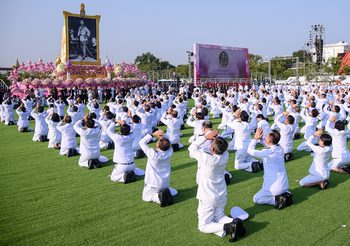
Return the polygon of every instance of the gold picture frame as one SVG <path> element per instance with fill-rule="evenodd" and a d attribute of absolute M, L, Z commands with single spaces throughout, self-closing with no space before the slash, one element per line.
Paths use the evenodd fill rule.
<path fill-rule="evenodd" d="M 99 29 L 100 15 L 85 15 L 85 11 L 81 12 L 81 14 L 75 14 L 65 11 L 63 11 L 65 26 L 64 24 L 65 44 L 65 61 L 66 63 L 69 59 L 71 64 L 92 65 L 101 65 L 100 54 L 100 48 Z"/>

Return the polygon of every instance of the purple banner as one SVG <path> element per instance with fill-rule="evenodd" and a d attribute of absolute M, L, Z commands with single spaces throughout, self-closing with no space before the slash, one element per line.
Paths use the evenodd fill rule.
<path fill-rule="evenodd" d="M 198 44 L 194 44 L 195 57 L 194 62 L 194 69 L 195 81 L 199 81 L 201 79 L 228 79 L 245 78 L 249 78 L 248 50 L 247 48 L 239 48 L 220 46 L 214 45 Z"/>

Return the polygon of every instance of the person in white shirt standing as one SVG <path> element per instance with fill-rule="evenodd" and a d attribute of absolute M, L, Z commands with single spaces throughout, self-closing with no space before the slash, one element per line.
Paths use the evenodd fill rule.
<path fill-rule="evenodd" d="M 258 150 L 255 149 L 257 143 L 262 139 L 263 135 L 263 130 L 259 127 L 255 133 L 255 137 L 251 141 L 248 147 L 248 153 L 254 157 L 259 158 L 263 160 L 264 170 L 263 182 L 262 189 L 258 192 L 257 192 L 253 198 L 254 203 L 261 204 L 274 205 L 276 209 L 281 209 L 292 204 L 292 194 L 288 191 L 289 187 L 287 172 L 286 173 L 284 158 L 284 153 L 282 147 L 278 145 L 280 138 L 280 134 L 276 131 L 272 131 L 265 140 L 266 144 L 269 148 L 268 149 Z"/>
<path fill-rule="evenodd" d="M 170 142 L 167 138 L 163 137 L 164 135 L 163 131 L 158 130 L 151 135 L 149 133 L 140 140 L 140 146 L 144 152 L 147 157 L 147 162 L 145 176 L 145 184 L 142 196 L 142 200 L 148 202 L 153 202 L 158 203 L 162 207 L 168 206 L 173 204 L 173 196 L 177 194 L 176 190 L 170 188 L 170 183 L 171 165 L 170 163 L 173 152 Z M 146 144 L 151 141 L 153 137 L 158 138 L 155 150 Z"/>
<path fill-rule="evenodd" d="M 224 138 L 216 137 L 218 133 L 213 131 L 203 137 L 203 141 L 207 141 L 211 142 L 210 151 L 200 150 L 201 143 L 197 141 L 192 143 L 189 149 L 191 156 L 197 160 L 201 167 L 198 171 L 198 183 L 197 198 L 199 202 L 197 213 L 198 213 L 198 229 L 204 233 L 214 233 L 223 238 L 226 234 L 230 234 L 230 241 L 235 241 L 239 236 L 241 237 L 245 235 L 245 229 L 241 220 L 239 219 L 233 219 L 225 215 L 225 208 L 227 201 L 227 192 L 225 180 L 225 170 L 229 157 L 229 153 L 227 152 L 228 144 Z"/>

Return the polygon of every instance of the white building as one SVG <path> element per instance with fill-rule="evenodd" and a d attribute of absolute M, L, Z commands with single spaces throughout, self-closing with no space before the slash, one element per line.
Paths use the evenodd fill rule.
<path fill-rule="evenodd" d="M 341 41 L 340 42 L 331 44 L 325 44 L 323 47 L 323 61 L 327 61 L 329 59 L 333 57 L 337 57 L 339 53 L 345 53 L 350 50 L 349 44 L 347 42 Z M 314 49 L 310 51 L 313 53 L 312 59 L 315 63 L 316 60 L 316 56 L 315 51 Z"/>

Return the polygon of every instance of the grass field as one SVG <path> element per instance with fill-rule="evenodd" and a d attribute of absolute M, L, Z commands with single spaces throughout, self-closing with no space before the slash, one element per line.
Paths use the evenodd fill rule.
<path fill-rule="evenodd" d="M 112 150 L 100 152 L 111 159 L 102 169 L 88 170 L 77 166 L 78 157 L 67 158 L 59 156 L 57 150 L 47 149 L 47 143 L 32 142 L 32 133 L 19 133 L 16 126 L 0 125 L 0 245 L 176 245 L 229 245 L 228 238 L 220 238 L 215 235 L 200 233 L 197 228 L 197 208 L 195 176 L 197 163 L 188 157 L 187 142 L 193 131 L 189 128 L 184 129 L 182 141 L 186 148 L 175 153 L 172 158 L 171 186 L 177 189 L 179 193 L 173 206 L 161 208 L 157 204 L 142 202 L 141 197 L 144 183 L 142 179 L 127 185 L 111 182 L 108 177 L 112 170 Z M 350 175 L 332 173 L 330 179 L 331 188 L 322 191 L 317 188 L 300 188 L 298 181 L 307 174 L 311 161 L 311 155 L 294 151 L 295 160 L 286 163 L 289 179 L 290 189 L 294 196 L 294 205 L 278 212 L 270 206 L 254 205 L 252 198 L 262 185 L 262 173 L 253 174 L 242 171 L 233 170 L 234 153 L 231 153 L 227 169 L 233 174 L 233 183 L 228 186 L 228 204 L 226 208 L 227 214 L 232 206 L 239 206 L 249 213 L 250 217 L 245 223 L 248 235 L 233 244 L 241 245 L 350 245 L 350 179 Z M 137 165 L 144 170 L 146 162 L 145 158 L 136 160 Z M 214 120 L 216 127 L 220 120 Z M 299 144 L 300 140 L 295 142 L 295 147 Z"/>

